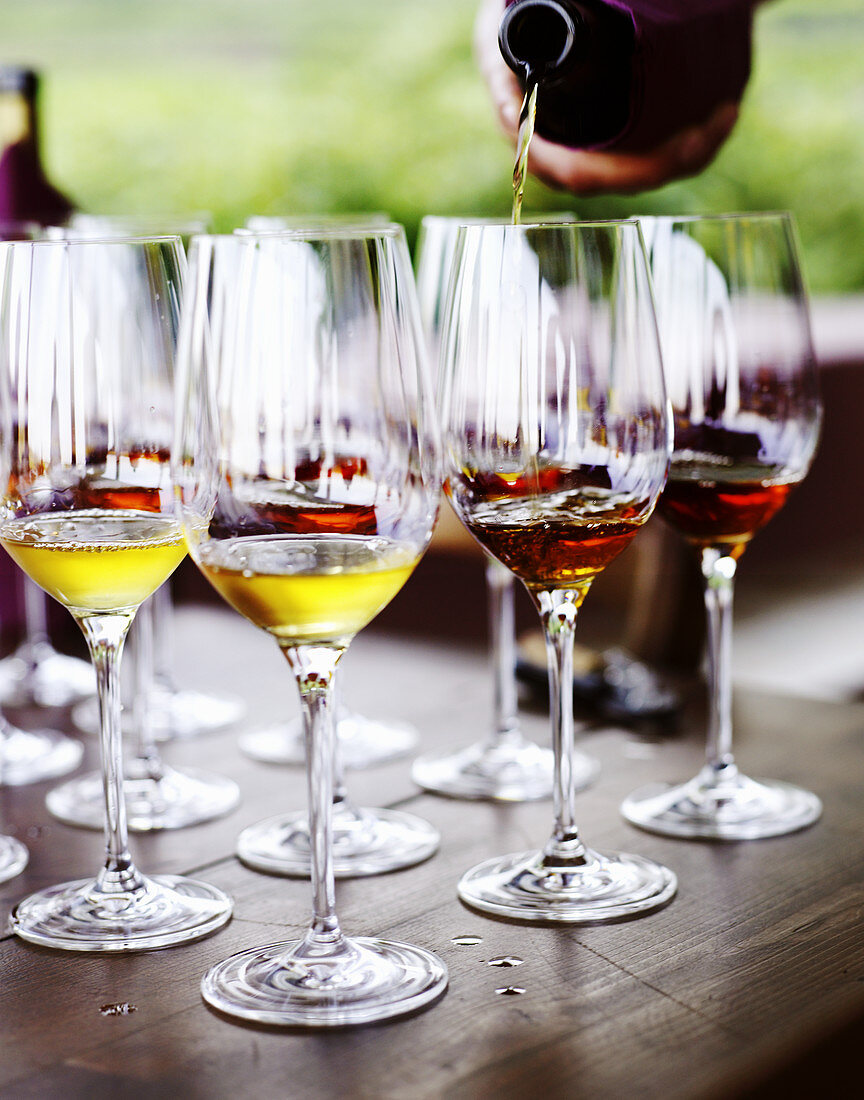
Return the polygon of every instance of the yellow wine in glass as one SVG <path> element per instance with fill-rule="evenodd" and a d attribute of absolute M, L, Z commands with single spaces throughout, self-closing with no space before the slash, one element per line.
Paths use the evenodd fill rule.
<path fill-rule="evenodd" d="M 405 583 L 418 560 L 415 548 L 382 538 L 357 536 L 306 537 L 289 535 L 209 542 L 202 547 L 199 562 L 202 571 L 224 599 L 259 627 L 290 643 L 335 641 L 354 635 L 388 604 Z"/>
<path fill-rule="evenodd" d="M 145 876 L 136 867 L 129 852 L 122 763 L 119 678 L 124 641 L 139 607 L 172 573 L 187 552 L 184 534 L 175 514 L 170 472 L 174 398 L 173 373 L 185 255 L 178 236 L 147 239 L 57 240 L 7 245 L 0 298 L 0 482 L 3 486 L 0 543 L 32 580 L 71 611 L 86 638 L 98 685 L 106 860 L 96 877 L 48 887 L 20 901 L 9 920 L 15 934 L 38 945 L 72 951 L 139 951 L 165 947 L 206 936 L 231 918 L 231 898 L 208 884 L 176 875 Z"/>
<path fill-rule="evenodd" d="M 204 1000 L 223 1013 L 270 1025 L 321 1027 L 363 1024 L 411 1012 L 433 1002 L 447 987 L 446 967 L 432 952 L 406 942 L 343 935 L 335 909 L 333 818 L 336 765 L 333 696 L 337 665 L 352 639 L 401 589 L 428 544 L 437 512 L 440 477 L 437 433 L 407 245 L 401 227 L 353 228 L 196 239 L 190 251 L 192 295 L 181 326 L 175 476 L 191 556 L 206 577 L 231 606 L 275 638 L 294 675 L 303 711 L 309 801 L 303 869 L 310 874 L 314 916 L 302 938 L 246 949 L 213 966 L 201 982 Z M 437 832 L 401 813 L 391 832 L 410 863 L 429 857 L 437 844 Z"/>
<path fill-rule="evenodd" d="M 162 584 L 178 565 L 186 553 L 185 538 L 174 517 L 133 511 L 82 510 L 8 521 L 0 527 L 0 542 L 14 560 L 39 586 L 73 612 L 102 612 L 135 609 Z"/>

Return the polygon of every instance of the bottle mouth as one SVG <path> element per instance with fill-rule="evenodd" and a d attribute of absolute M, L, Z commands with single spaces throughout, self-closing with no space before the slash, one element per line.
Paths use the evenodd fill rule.
<path fill-rule="evenodd" d="M 499 47 L 506 63 L 515 72 L 540 72 L 554 69 L 561 65 L 572 51 L 576 37 L 576 22 L 581 20 L 578 15 L 574 16 L 555 0 L 523 0 L 506 8 L 499 27 Z"/>

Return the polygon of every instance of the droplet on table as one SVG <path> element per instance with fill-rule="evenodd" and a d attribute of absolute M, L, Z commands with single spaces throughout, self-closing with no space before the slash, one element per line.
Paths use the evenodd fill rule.
<path fill-rule="evenodd" d="M 489 959 L 487 965 L 495 967 L 506 968 L 516 967 L 523 964 L 524 960 L 518 956 L 512 955 L 502 955 Z"/>
<path fill-rule="evenodd" d="M 136 1006 L 127 1002 L 122 1002 L 118 1003 L 101 1005 L 100 1011 L 101 1015 L 106 1016 L 124 1016 L 129 1015 L 137 1010 Z"/>

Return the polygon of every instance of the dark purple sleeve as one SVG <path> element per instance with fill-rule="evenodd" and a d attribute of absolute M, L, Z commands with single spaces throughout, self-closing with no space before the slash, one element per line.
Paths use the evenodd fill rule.
<path fill-rule="evenodd" d="M 630 117 L 626 128 L 608 144 L 624 149 L 638 150 L 651 148 L 670 133 L 670 123 L 674 122 L 674 131 L 705 120 L 720 103 L 740 100 L 750 74 L 752 12 L 756 0 L 606 0 L 609 5 L 630 16 L 634 29 L 634 56 L 630 100 Z"/>

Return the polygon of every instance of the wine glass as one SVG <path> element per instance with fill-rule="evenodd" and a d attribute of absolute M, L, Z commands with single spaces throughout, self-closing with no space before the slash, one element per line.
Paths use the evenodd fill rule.
<path fill-rule="evenodd" d="M 821 803 L 813 793 L 777 780 L 751 779 L 739 771 L 732 754 L 731 677 L 732 599 L 737 563 L 753 535 L 775 515 L 808 470 L 817 445 L 821 413 L 807 302 L 800 270 L 791 215 L 782 213 L 646 219 L 667 383 L 674 414 L 674 448 L 670 476 L 657 510 L 693 547 L 701 561 L 707 617 L 709 709 L 706 762 L 700 772 L 687 783 L 648 786 L 631 794 L 621 806 L 625 819 L 648 830 L 681 837 L 741 840 L 785 834 L 809 825 L 820 817 Z"/>
<path fill-rule="evenodd" d="M 553 789 L 553 752 L 527 739 L 519 725 L 516 669 L 515 576 L 487 551 L 484 558 L 493 680 L 493 725 L 485 738 L 464 748 L 420 756 L 412 765 L 412 778 L 422 788 L 453 797 L 513 801 L 523 801 L 550 797 Z M 418 297 L 433 364 L 438 363 L 441 324 L 458 228 L 462 224 L 507 224 L 498 219 L 460 218 L 427 215 L 421 221 L 416 260 Z M 586 786 L 597 776 L 598 763 L 585 754 L 574 750 L 572 764 L 574 785 L 578 790 Z M 573 222 L 572 214 L 544 215 L 544 221 Z"/>
<path fill-rule="evenodd" d="M 176 686 L 173 674 L 173 609 L 169 584 L 165 584 L 141 605 L 129 636 L 126 660 L 132 667 L 130 703 L 121 709 L 122 730 L 130 735 L 131 751 L 124 760 L 124 789 L 128 829 L 139 832 L 181 828 L 204 822 L 232 811 L 240 801 L 240 789 L 232 779 L 197 768 L 174 768 L 163 759 L 157 742 L 217 731 L 239 720 L 246 709 L 239 697 L 214 695 Z M 208 215 L 87 214 L 75 213 L 67 226 L 50 231 L 53 239 L 81 240 L 161 234 L 177 235 L 185 245 L 193 234 L 207 231 Z M 51 814 L 68 824 L 99 829 L 104 817 L 102 783 L 99 772 L 91 772 L 54 788 L 45 800 Z M 98 733 L 101 724 L 97 700 L 88 700 L 73 708 L 73 722 L 84 732 Z"/>
<path fill-rule="evenodd" d="M 244 702 L 236 695 L 207 693 L 178 685 L 175 678 L 174 639 L 174 611 L 170 584 L 162 585 L 141 608 L 130 633 L 128 656 L 136 665 L 133 683 L 138 696 L 127 709 L 123 727 L 135 735 L 136 752 L 126 764 L 136 811 L 129 819 L 130 827 L 141 830 L 198 823 L 225 812 L 237 803 L 238 793 L 224 777 L 192 775 L 188 769 L 173 769 L 162 761 L 156 743 L 220 731 L 239 722 L 247 711 Z M 179 236 L 186 248 L 192 235 L 208 232 L 210 215 L 201 211 L 188 213 L 104 213 L 74 212 L 67 225 L 50 231 L 56 237 L 80 239 L 168 235 Z M 97 733 L 99 726 L 98 708 L 88 701 L 74 708 L 73 720 L 81 731 Z M 98 814 L 98 803 L 87 812 L 89 819 Z M 66 804 L 69 810 L 77 803 L 72 798 Z M 158 777 L 156 787 L 152 786 L 152 776 Z M 137 641 L 146 632 L 149 638 Z"/>
<path fill-rule="evenodd" d="M 390 762 L 408 755 L 414 750 L 419 740 L 418 731 L 409 723 L 371 718 L 348 708 L 341 698 L 341 691 L 337 686 L 334 708 L 341 766 L 348 769 L 363 769 Z M 307 231 L 382 227 L 390 222 L 389 216 L 381 212 L 349 213 L 339 214 L 252 215 L 238 233 L 274 233 L 295 230 Z M 302 716 L 287 723 L 257 729 L 242 735 L 239 740 L 240 749 L 249 757 L 267 763 L 303 765 L 305 760 L 305 742 Z M 276 852 L 268 829 L 268 836 L 247 835 L 243 845 L 247 857 L 263 868 L 262 859 L 272 866 Z M 350 854 L 359 835 L 356 815 L 352 812 L 342 818 L 345 828 L 342 845 L 335 845 L 337 851 L 343 850 L 345 859 L 353 858 Z M 294 834 L 296 822 L 286 829 L 276 826 L 281 840 Z M 337 815 L 344 801 L 337 798 Z M 380 834 L 372 846 L 380 848 Z M 367 827 L 360 830 L 370 839 Z M 276 865 L 282 864 L 282 858 L 275 858 Z M 340 861 L 337 855 L 337 876 L 339 872 Z M 363 843 L 368 853 L 370 845 Z M 307 842 L 302 838 L 301 847 Z"/>
<path fill-rule="evenodd" d="M 336 878 L 368 876 L 412 866 L 432 856 L 440 844 L 440 834 L 428 821 L 403 811 L 357 806 L 349 796 L 344 777 L 345 768 L 370 767 L 410 753 L 419 738 L 416 730 L 407 724 L 370 719 L 345 706 L 338 678 L 333 689 L 332 708 L 335 719 L 332 836 L 332 865 Z M 237 856 L 250 867 L 274 874 L 309 877 L 312 837 L 308 813 L 296 811 L 251 824 L 238 835 Z M 240 749 L 250 756 L 267 763 L 304 764 L 306 754 L 302 715 L 301 720 L 253 731 L 240 737 Z M 388 224 L 382 215 L 309 216 L 252 218 L 240 235 L 282 233 L 286 231 L 319 232 L 350 231 L 381 228 Z"/>
<path fill-rule="evenodd" d="M 256 625 L 273 635 L 295 675 L 306 725 L 313 920 L 303 939 L 249 949 L 214 966 L 201 983 L 205 1001 L 229 1015 L 271 1024 L 325 1026 L 363 1023 L 409 1012 L 436 999 L 446 987 L 447 971 L 437 956 L 409 944 L 343 935 L 335 912 L 332 856 L 333 746 L 332 686 L 337 664 L 352 638 L 402 587 L 429 541 L 436 514 L 440 468 L 407 246 L 399 226 L 370 229 L 196 239 L 190 252 L 190 297 L 184 311 L 176 452 L 178 491 L 190 553 L 216 591 Z"/>
<path fill-rule="evenodd" d="M 27 864 L 29 856 L 26 847 L 13 837 L 0 835 L 0 883 L 7 881 L 22 871 Z"/>
<path fill-rule="evenodd" d="M 102 725 L 100 744 L 105 805 L 105 861 L 97 877 L 50 887 L 21 900 L 11 915 L 12 931 L 41 946 L 84 951 L 126 951 L 152 949 L 198 938 L 226 923 L 232 911 L 229 897 L 209 885 L 179 876 L 145 876 L 134 866 L 127 844 L 119 718 L 119 665 L 125 638 L 139 605 L 167 578 L 185 554 L 184 535 L 174 514 L 169 468 L 173 398 L 172 376 L 180 287 L 185 261 L 179 238 L 101 241 L 49 241 L 9 245 L 0 302 L 0 386 L 4 456 L 11 475 L 3 481 L 1 544 L 30 577 L 71 611 L 86 638 L 97 677 Z"/>
<path fill-rule="evenodd" d="M 84 751 L 80 743 L 53 729 L 25 730 L 14 726 L 0 710 L 0 787 L 23 785 L 63 775 L 79 765 Z M 14 653 L 0 661 L 0 705 L 21 705 L 41 701 L 61 705 L 66 701 L 62 677 L 71 664 L 76 670 L 80 664 L 77 659 L 60 656 L 49 644 L 35 649 L 26 638 Z M 0 271 L 5 260 L 5 242 L 34 240 L 38 235 L 38 227 L 32 223 L 0 221 Z M 47 681 L 35 676 L 34 661 L 36 654 L 44 656 L 49 652 L 59 659 L 50 667 L 54 676 Z M 37 679 L 40 685 L 49 687 L 49 699 L 37 699 L 33 689 Z M 28 602 L 25 606 L 25 617 L 32 604 Z"/>
<path fill-rule="evenodd" d="M 459 882 L 458 895 L 470 907 L 520 921 L 593 922 L 639 915 L 669 902 L 676 888 L 676 877 L 668 869 L 641 856 L 597 853 L 582 842 L 575 824 L 573 771 L 573 642 L 577 612 L 595 578 L 630 542 L 651 513 L 666 477 L 670 443 L 667 406 L 646 260 L 639 225 L 632 221 L 567 225 L 463 226 L 458 232 L 450 294 L 443 329 L 441 414 L 447 490 L 458 516 L 480 543 L 523 581 L 540 615 L 546 636 L 555 764 L 553 833 L 543 849 L 493 858 L 468 871 Z"/>

